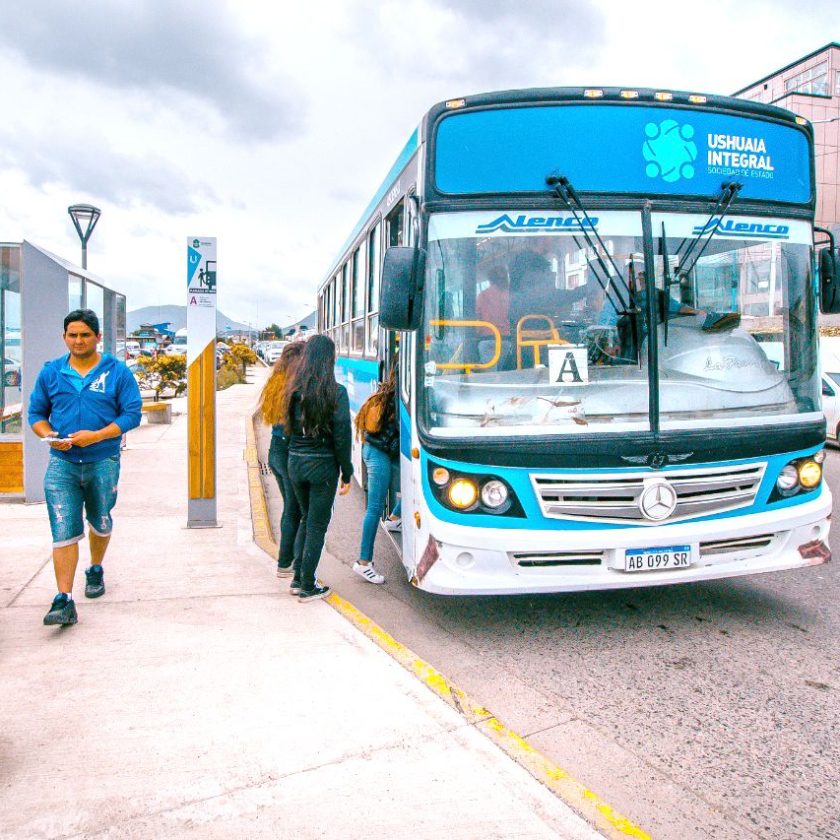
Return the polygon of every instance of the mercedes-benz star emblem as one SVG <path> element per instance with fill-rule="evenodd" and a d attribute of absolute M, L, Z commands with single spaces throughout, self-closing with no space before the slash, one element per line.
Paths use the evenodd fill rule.
<path fill-rule="evenodd" d="M 675 509 L 678 501 L 676 492 L 671 484 L 663 480 L 648 483 L 639 499 L 639 509 L 644 517 L 653 521 L 662 521 L 671 516 Z"/>

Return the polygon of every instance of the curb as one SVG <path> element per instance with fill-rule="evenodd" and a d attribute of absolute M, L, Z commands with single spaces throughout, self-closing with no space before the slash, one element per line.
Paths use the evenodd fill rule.
<path fill-rule="evenodd" d="M 261 478 L 254 426 L 257 416 L 255 412 L 246 423 L 246 444 L 243 456 L 246 463 L 253 535 L 253 539 L 256 545 L 272 557 L 276 563 L 279 548 L 273 537 L 273 531 L 270 523 L 264 489 Z"/>
<path fill-rule="evenodd" d="M 525 739 L 506 726 L 488 710 L 474 701 L 432 666 L 400 643 L 354 606 L 333 592 L 324 600 L 333 608 L 461 715 L 468 723 L 481 731 L 510 757 L 610 840 L 651 840 L 650 835 L 640 827 L 619 813 L 597 795 L 537 750 Z M 278 549 L 269 520 L 264 489 L 261 478 L 254 426 L 256 415 L 246 425 L 246 446 L 243 455 L 247 465 L 254 542 L 276 561 Z"/>

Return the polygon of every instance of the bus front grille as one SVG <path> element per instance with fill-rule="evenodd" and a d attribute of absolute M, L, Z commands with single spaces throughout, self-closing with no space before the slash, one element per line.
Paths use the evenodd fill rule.
<path fill-rule="evenodd" d="M 748 552 L 752 555 L 766 553 L 773 548 L 777 537 L 776 533 L 739 538 L 734 538 L 700 542 L 699 549 L 701 557 L 724 554 L 732 554 L 744 552 Z"/>
<path fill-rule="evenodd" d="M 538 568 L 564 566 L 601 565 L 604 555 L 604 551 L 593 551 L 581 550 L 579 551 L 545 551 L 523 552 L 511 552 L 509 556 L 515 565 L 524 568 Z"/>
<path fill-rule="evenodd" d="M 751 505 L 763 478 L 766 463 L 735 466 L 639 473 L 531 474 L 531 481 L 543 515 L 550 518 L 651 525 L 667 523 L 719 513 Z M 654 522 L 643 517 L 639 502 L 648 481 L 666 480 L 673 488 L 677 497 L 676 508 L 668 519 Z"/>

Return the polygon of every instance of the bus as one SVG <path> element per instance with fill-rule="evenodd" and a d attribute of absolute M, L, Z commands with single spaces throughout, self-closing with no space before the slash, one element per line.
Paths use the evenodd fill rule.
<path fill-rule="evenodd" d="M 823 480 L 825 422 L 821 409 L 817 311 L 840 312 L 835 242 L 815 225 L 814 133 L 806 120 L 778 107 L 727 97 L 654 89 L 548 88 L 483 94 L 440 102 L 425 114 L 318 289 L 319 329 L 337 342 L 337 373 L 356 411 L 399 351 L 401 558 L 409 582 L 424 591 L 445 595 L 544 593 L 665 585 L 793 569 L 827 562 L 831 494 Z"/>

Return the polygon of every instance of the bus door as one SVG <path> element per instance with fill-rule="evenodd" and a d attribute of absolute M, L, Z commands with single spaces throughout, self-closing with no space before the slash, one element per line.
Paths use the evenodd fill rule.
<path fill-rule="evenodd" d="M 404 564 L 413 565 L 414 547 L 414 513 L 420 502 L 419 472 L 416 477 L 413 472 L 415 465 L 410 456 L 406 457 L 403 453 L 411 450 L 411 434 L 414 412 L 412 404 L 414 359 L 414 333 L 388 331 L 382 346 L 385 351 L 382 356 L 381 376 L 385 376 L 393 363 L 397 363 L 397 408 L 400 416 L 408 415 L 408 424 L 401 423 L 401 443 L 397 474 L 399 479 L 392 483 L 386 505 L 386 516 L 394 510 L 399 494 L 403 527 L 400 532 L 392 532 L 398 549 L 401 549 Z M 418 203 L 413 195 L 415 191 L 413 186 L 407 196 L 402 197 L 385 218 L 385 247 L 416 244 L 419 233 Z"/>
<path fill-rule="evenodd" d="M 414 543 L 416 532 L 413 513 L 421 509 L 422 493 L 419 470 L 420 460 L 404 454 L 412 450 L 412 432 L 415 414 L 413 403 L 414 385 L 413 379 L 415 342 L 415 333 L 400 333 L 398 368 L 398 403 L 401 413 L 409 418 L 406 424 L 401 423 L 401 431 L 399 469 L 399 486 L 401 505 L 402 531 L 402 560 L 407 569 L 413 565 L 415 553 Z"/>

